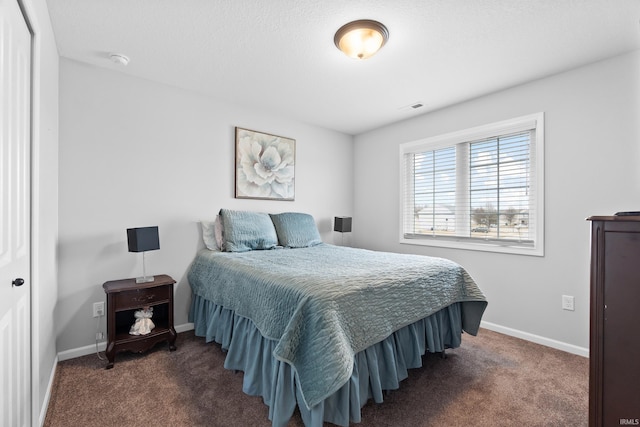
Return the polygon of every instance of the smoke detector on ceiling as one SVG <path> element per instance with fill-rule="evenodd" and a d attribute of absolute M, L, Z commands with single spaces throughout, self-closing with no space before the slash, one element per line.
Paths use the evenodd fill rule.
<path fill-rule="evenodd" d="M 113 53 L 109 55 L 109 56 L 112 61 L 117 64 L 125 66 L 129 63 L 129 58 L 126 56 L 122 54 Z"/>

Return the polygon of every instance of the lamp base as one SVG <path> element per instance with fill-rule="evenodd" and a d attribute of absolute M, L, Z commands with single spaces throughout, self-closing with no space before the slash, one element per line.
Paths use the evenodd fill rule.
<path fill-rule="evenodd" d="M 152 282 L 155 280 L 154 276 L 143 276 L 145 277 L 140 277 L 136 278 L 136 283 L 147 283 Z"/>

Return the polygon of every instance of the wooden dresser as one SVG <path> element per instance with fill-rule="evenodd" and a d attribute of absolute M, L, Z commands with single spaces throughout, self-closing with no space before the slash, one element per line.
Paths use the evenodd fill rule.
<path fill-rule="evenodd" d="M 591 249 L 590 364 L 589 397 L 589 427 L 603 426 L 640 425 L 640 216 L 595 216 L 587 219 L 592 223 Z"/>

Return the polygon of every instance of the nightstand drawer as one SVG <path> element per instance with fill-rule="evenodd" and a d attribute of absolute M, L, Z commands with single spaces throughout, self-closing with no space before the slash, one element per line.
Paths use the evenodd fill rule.
<path fill-rule="evenodd" d="M 118 311 L 131 309 L 153 304 L 160 302 L 167 302 L 170 298 L 171 286 L 162 286 L 153 288 L 125 291 L 116 293 L 114 296 L 115 300 L 114 303 Z"/>

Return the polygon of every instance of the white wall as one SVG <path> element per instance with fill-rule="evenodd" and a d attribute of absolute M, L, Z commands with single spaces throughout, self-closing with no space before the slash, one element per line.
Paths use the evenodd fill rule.
<path fill-rule="evenodd" d="M 500 327 L 586 349 L 589 335 L 589 264 L 590 224 L 584 219 L 591 215 L 608 215 L 619 211 L 640 209 L 640 124 L 640 52 L 632 53 L 543 79 L 375 130 L 355 137 L 354 245 L 365 248 L 448 257 L 462 264 L 476 280 L 487 296 L 489 304 L 483 320 Z M 545 225 L 545 257 L 510 255 L 399 244 L 399 195 L 398 144 L 406 142 L 543 111 L 545 115 Z M 563 311 L 561 305 L 562 294 L 575 296 L 575 312 Z"/>
<path fill-rule="evenodd" d="M 186 324 L 191 293 L 186 278 L 187 268 L 202 244 L 198 220 L 212 219 L 221 207 L 268 212 L 299 211 L 314 214 L 324 241 L 333 243 L 332 220 L 334 215 L 352 215 L 353 150 L 352 137 L 269 114 L 217 102 L 208 97 L 61 58 L 60 65 L 60 143 L 59 296 L 56 310 L 57 344 L 60 352 L 94 344 L 96 321 L 92 317 L 92 302 L 106 300 L 101 284 L 110 280 L 140 276 L 142 272 L 141 255 L 127 252 L 126 228 L 142 226 L 159 225 L 161 250 L 147 253 L 147 271 L 151 274 L 169 273 L 176 281 L 175 324 Z M 234 126 L 243 127 L 296 139 L 296 193 L 294 202 L 234 199 Z M 99 328 L 105 331 L 104 319 Z"/>
<path fill-rule="evenodd" d="M 45 0 L 26 0 L 22 2 L 29 20 L 35 32 L 34 54 L 33 115 L 34 124 L 32 139 L 32 279 L 31 287 L 32 311 L 32 422 L 36 426 L 44 420 L 50 382 L 56 359 L 55 333 L 53 320 L 57 297 L 58 175 L 58 54 Z"/>

